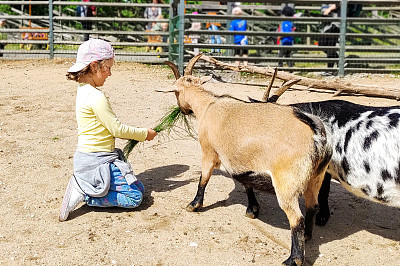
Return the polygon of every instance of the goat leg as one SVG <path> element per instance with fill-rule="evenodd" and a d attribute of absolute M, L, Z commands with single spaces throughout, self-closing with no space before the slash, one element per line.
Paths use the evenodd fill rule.
<path fill-rule="evenodd" d="M 201 206 L 202 208 L 203 204 L 204 194 L 207 183 L 205 184 L 202 183 L 202 175 L 201 175 L 196 195 L 194 199 L 191 203 L 187 205 L 186 210 L 190 212 L 192 212 L 197 211 Z"/>
<path fill-rule="evenodd" d="M 305 224 L 305 240 L 306 242 L 312 238 L 312 233 L 315 221 L 316 212 L 318 212 L 319 208 L 319 207 L 317 204 L 314 208 L 310 208 L 306 209 Z"/>
<path fill-rule="evenodd" d="M 305 219 L 305 241 L 309 241 L 312 237 L 312 233 L 315 221 L 316 214 L 319 210 L 318 199 L 319 192 L 325 176 L 325 171 L 322 172 L 311 178 L 305 191 L 303 195 L 305 199 L 306 212 Z"/>
<path fill-rule="evenodd" d="M 197 191 L 196 195 L 194 199 L 186 208 L 187 211 L 191 212 L 196 211 L 201 207 L 203 206 L 203 202 L 205 189 L 212 174 L 215 167 L 220 165 L 220 162 L 217 155 L 214 150 L 210 150 L 202 147 L 203 153 L 202 158 L 202 173 L 201 173 Z M 210 161 L 209 158 L 213 158 Z"/>
<path fill-rule="evenodd" d="M 305 218 L 301 217 L 299 224 L 295 227 L 291 229 L 291 237 L 292 241 L 291 246 L 291 254 L 289 258 L 283 262 L 283 265 L 303 265 L 304 259 L 304 251 L 305 247 L 304 232 L 305 232 L 304 225 L 304 219 Z"/>
<path fill-rule="evenodd" d="M 253 188 L 250 188 L 246 187 L 246 192 L 248 199 L 248 206 L 246 210 L 246 216 L 252 219 L 254 219 L 258 217 L 259 211 L 259 204 L 255 196 Z"/>
<path fill-rule="evenodd" d="M 318 198 L 319 208 L 319 212 L 317 212 L 316 217 L 316 222 L 315 220 L 316 225 L 321 226 L 325 226 L 328 221 L 330 217 L 330 210 L 328 200 L 330 190 L 331 176 L 329 173 L 326 173 L 319 192 Z"/>
<path fill-rule="evenodd" d="M 275 189 L 278 201 L 282 210 L 284 211 L 289 221 L 291 232 L 291 252 L 289 258 L 282 263 L 285 265 L 303 265 L 304 260 L 305 256 L 305 221 L 300 209 L 297 192 L 293 189 L 292 191 L 283 191 L 282 187 L 276 186 Z M 307 207 L 307 200 L 306 205 Z"/>

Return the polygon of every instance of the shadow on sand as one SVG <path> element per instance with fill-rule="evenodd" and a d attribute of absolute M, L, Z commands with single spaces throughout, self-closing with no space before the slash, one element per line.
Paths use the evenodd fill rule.
<path fill-rule="evenodd" d="M 313 235 L 313 239 L 306 244 L 306 263 L 313 265 L 320 255 L 319 246 L 336 240 L 340 240 L 358 232 L 364 230 L 381 237 L 396 241 L 400 241 L 400 225 L 398 217 L 400 217 L 400 209 L 390 207 L 365 200 L 355 196 L 344 189 L 340 184 L 332 183 L 331 187 L 330 200 L 331 218 L 324 227 L 314 226 Z M 260 213 L 258 219 L 274 227 L 289 230 L 289 224 L 286 215 L 281 209 L 274 194 L 256 191 L 256 196 L 260 205 Z M 235 187 L 229 194 L 228 198 L 203 207 L 198 211 L 203 212 L 220 207 L 241 204 L 247 207 L 247 197 L 243 186 L 239 182 L 235 181 Z M 304 200 L 300 198 L 300 206 L 304 215 L 305 213 Z M 217 170 L 213 173 L 229 177 L 226 173 Z M 245 219 L 245 214 L 243 211 L 243 216 Z"/>
<path fill-rule="evenodd" d="M 331 217 L 326 226 L 322 227 L 314 226 L 313 239 L 306 244 L 306 263 L 313 264 L 318 258 L 320 253 L 319 246 L 333 241 L 343 239 L 353 234 L 364 230 L 387 239 L 396 241 L 400 241 L 400 225 L 398 217 L 400 217 L 400 209 L 388 207 L 359 198 L 351 194 L 338 184 L 332 182 L 330 197 Z M 189 170 L 189 166 L 185 165 L 176 164 L 146 170 L 137 176 L 143 183 L 146 189 L 144 201 L 140 207 L 131 210 L 120 208 L 99 208 L 83 206 L 71 214 L 71 219 L 91 211 L 114 213 L 145 210 L 154 204 L 154 198 L 150 196 L 152 191 L 160 192 L 165 191 L 170 191 L 189 184 L 192 180 L 179 181 L 169 180 L 170 177 L 175 177 Z M 289 224 L 285 213 L 281 210 L 274 194 L 265 193 L 256 191 L 256 195 L 260 205 L 260 209 L 259 220 L 274 227 L 289 230 Z M 198 212 L 204 212 L 215 208 L 239 204 L 247 206 L 247 197 L 244 191 L 244 187 L 235 180 L 235 188 L 229 194 L 228 198 L 203 207 Z M 214 175 L 230 176 L 224 172 L 216 169 Z M 304 201 L 300 198 L 300 203 L 303 214 L 305 214 Z M 245 213 L 243 211 L 243 218 L 250 219 L 245 217 Z"/>
<path fill-rule="evenodd" d="M 165 166 L 149 169 L 144 172 L 137 175 L 137 177 L 143 184 L 145 188 L 144 198 L 142 203 L 139 207 L 132 209 L 113 207 L 106 208 L 92 207 L 84 205 L 72 212 L 68 220 L 74 219 L 74 218 L 85 214 L 91 212 L 99 212 L 118 213 L 134 211 L 139 211 L 144 210 L 148 208 L 153 205 L 154 201 L 153 197 L 151 195 L 151 191 L 161 192 L 166 191 L 170 191 L 180 187 L 186 185 L 191 182 L 190 180 L 180 181 L 169 180 L 169 178 L 177 176 L 189 170 L 189 166 L 185 165 L 177 164 Z"/>

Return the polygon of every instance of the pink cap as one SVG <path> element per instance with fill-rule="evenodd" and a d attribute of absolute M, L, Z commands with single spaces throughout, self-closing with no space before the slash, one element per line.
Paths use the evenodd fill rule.
<path fill-rule="evenodd" d="M 110 43 L 100 39 L 90 39 L 79 46 L 77 54 L 76 62 L 73 66 L 68 69 L 68 72 L 77 72 L 88 66 L 91 62 L 103 60 L 110 59 L 114 57 L 114 51 Z"/>
<path fill-rule="evenodd" d="M 195 11 L 191 14 L 200 14 L 196 11 Z"/>

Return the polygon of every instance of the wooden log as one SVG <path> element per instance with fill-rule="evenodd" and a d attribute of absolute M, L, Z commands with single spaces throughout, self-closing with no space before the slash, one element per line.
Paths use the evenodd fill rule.
<path fill-rule="evenodd" d="M 396 88 L 386 87 L 384 88 L 372 85 L 353 84 L 338 78 L 331 80 L 325 80 L 313 79 L 296 75 L 282 71 L 277 71 L 276 78 L 284 81 L 299 80 L 296 85 L 301 85 L 307 87 L 308 89 L 323 90 L 328 90 L 335 91 L 335 96 L 336 96 L 342 93 L 353 94 L 360 94 L 366 96 L 387 98 L 399 100 L 400 98 L 400 89 Z M 265 75 L 272 77 L 274 76 L 274 68 L 269 67 L 245 66 L 230 64 L 219 61 L 209 56 L 202 55 L 200 59 L 215 65 L 220 68 L 234 71 Z"/>

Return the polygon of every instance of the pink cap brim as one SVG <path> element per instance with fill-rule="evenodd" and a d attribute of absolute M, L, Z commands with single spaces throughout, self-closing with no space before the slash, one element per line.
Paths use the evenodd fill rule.
<path fill-rule="evenodd" d="M 78 72 L 80 71 L 90 64 L 90 63 L 88 64 L 80 63 L 76 63 L 68 69 L 68 72 L 74 73 L 72 72 Z"/>

